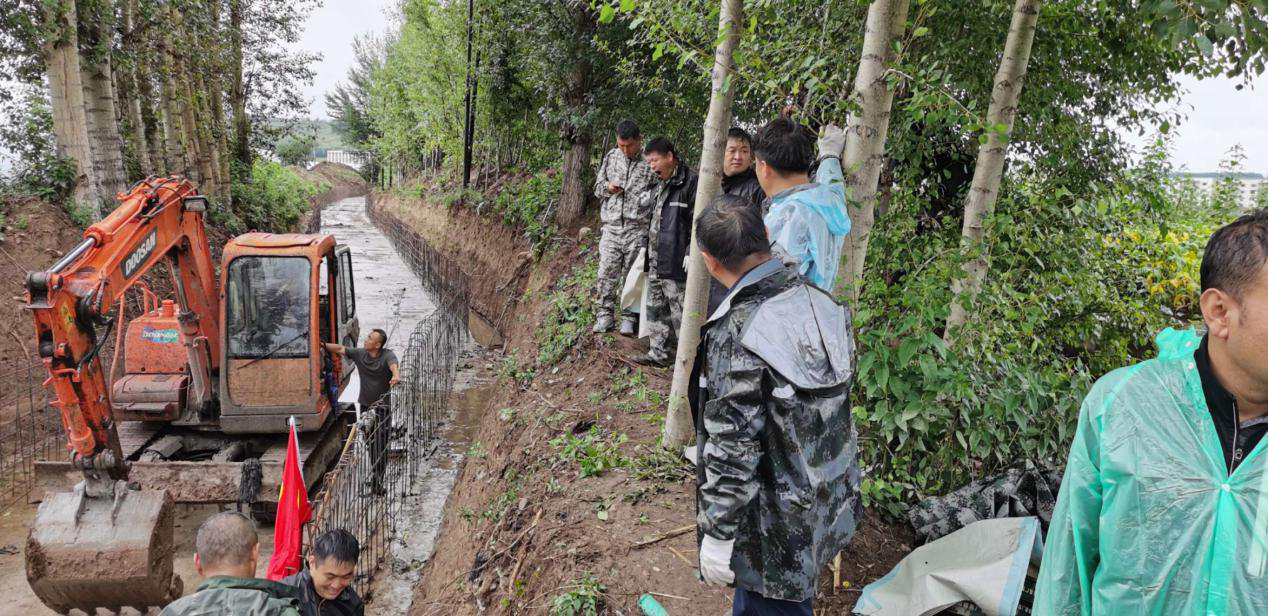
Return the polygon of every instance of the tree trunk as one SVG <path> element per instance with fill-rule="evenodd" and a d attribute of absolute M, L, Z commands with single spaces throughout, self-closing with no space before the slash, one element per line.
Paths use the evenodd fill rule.
<path fill-rule="evenodd" d="M 590 163 L 593 134 L 588 126 L 569 125 L 564 128 L 564 140 L 567 148 L 563 162 L 560 206 L 555 218 L 560 227 L 570 227 L 582 218 L 590 191 L 585 179 Z M 579 110 L 586 106 L 593 84 L 593 66 L 588 52 L 576 53 L 576 62 L 568 77 L 566 100 L 570 109 Z M 596 22 L 588 3 L 578 2 L 572 8 L 573 33 L 577 43 L 574 47 L 578 50 L 586 50 L 597 26 Z"/>
<path fill-rule="evenodd" d="M 169 174 L 189 176 L 189 168 L 187 164 L 186 148 L 188 143 L 185 133 L 175 76 L 176 66 L 168 44 L 160 41 L 161 72 L 161 113 L 164 132 L 166 165 Z"/>
<path fill-rule="evenodd" d="M 108 204 L 115 193 L 122 192 L 126 187 L 126 174 L 124 168 L 123 142 L 119 131 L 117 105 L 112 79 L 111 54 L 114 7 L 110 0 L 98 0 L 103 4 L 100 14 L 88 16 L 80 13 L 81 26 L 87 38 L 80 40 L 81 48 L 80 67 L 85 100 L 85 109 L 94 164 L 103 193 L 101 197 Z"/>
<path fill-rule="evenodd" d="M 162 64 L 153 62 L 154 58 L 152 54 L 145 54 L 148 61 L 147 70 L 137 70 L 137 82 L 143 120 L 148 118 L 152 121 L 146 125 L 146 140 L 149 152 L 148 156 L 153 169 L 145 173 L 163 176 L 169 173 L 165 152 L 165 139 L 166 129 L 163 117 L 161 95 L 155 95 L 153 67 Z"/>
<path fill-rule="evenodd" d="M 128 135 L 130 148 L 140 167 L 141 176 L 145 177 L 156 173 L 150 155 L 150 146 L 147 141 L 142 109 L 142 100 L 143 96 L 137 76 L 137 66 L 138 62 L 135 60 L 126 64 L 118 77 L 125 87 L 126 93 L 126 109 L 129 128 Z M 135 12 L 136 0 L 124 0 L 120 3 L 123 38 L 126 44 L 132 42 L 130 36 L 134 27 L 133 17 Z M 140 58 L 139 52 L 135 57 Z"/>
<path fill-rule="evenodd" d="M 851 197 L 848 209 L 851 222 L 851 230 L 844 243 L 842 254 L 843 262 L 833 289 L 838 297 L 849 294 L 854 305 L 858 302 L 870 233 L 873 228 L 878 181 L 882 167 L 894 93 L 887 80 L 887 72 L 895 57 L 893 41 L 901 38 L 905 30 L 909 0 L 874 0 L 869 7 L 861 57 L 852 95 L 862 112 L 849 118 L 847 125 L 847 140 L 842 163 Z"/>
<path fill-rule="evenodd" d="M 214 145 L 219 165 L 218 174 L 220 184 L 215 192 L 223 199 L 228 199 L 231 189 L 228 139 L 223 106 L 224 80 L 223 54 L 216 54 L 211 56 L 214 60 L 208 73 L 208 85 L 207 92 L 212 114 L 212 125 Z M 208 0 L 209 13 L 211 18 L 213 40 L 220 40 L 223 32 L 221 25 L 221 0 Z"/>
<path fill-rule="evenodd" d="M 100 201 L 101 192 L 92 157 L 79 60 L 76 10 L 73 2 L 60 3 L 45 3 L 44 16 L 47 32 L 44 53 L 53 117 L 57 156 L 75 161 L 79 174 L 72 195 L 73 202 L 90 207 L 94 219 L 101 218 Z"/>
<path fill-rule="evenodd" d="M 232 108 L 234 135 L 231 154 L 232 160 L 238 167 L 244 181 L 250 178 L 252 160 L 249 141 L 250 135 L 250 121 L 246 113 L 246 93 L 243 70 L 243 38 L 242 34 L 243 0 L 229 0 L 230 21 L 229 25 L 230 43 L 230 59 L 233 78 L 230 93 L 230 103 Z"/>
<path fill-rule="evenodd" d="M 1016 0 L 1002 60 L 995 77 L 987 119 L 987 142 L 980 146 L 972 184 L 966 201 L 961 244 L 962 254 L 976 249 L 980 252 L 963 265 L 963 277 L 952 282 L 953 297 L 945 332 L 946 339 L 950 341 L 953 331 L 965 323 L 967 318 L 966 303 L 971 303 L 981 289 L 989 267 L 989 243 L 985 241 L 983 222 L 993 214 L 1006 161 L 1008 138 L 1011 134 L 1029 60 L 1042 0 Z"/>
<path fill-rule="evenodd" d="M 719 40 L 712 69 L 712 86 L 710 106 L 705 121 L 698 187 L 696 194 L 693 221 L 721 190 L 722 167 L 728 131 L 731 125 L 734 85 L 730 83 L 734 71 L 733 54 L 743 33 L 743 0 L 722 0 L 719 27 Z M 682 317 L 668 407 L 662 440 L 665 447 L 677 451 L 688 442 L 694 431 L 687 396 L 690 376 L 695 360 L 702 325 L 705 320 L 710 281 L 699 246 L 692 238 L 687 283 L 683 300 Z"/>

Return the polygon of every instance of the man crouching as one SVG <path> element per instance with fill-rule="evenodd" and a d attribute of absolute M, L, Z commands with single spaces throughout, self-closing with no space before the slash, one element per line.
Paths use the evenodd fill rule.
<path fill-rule="evenodd" d="M 705 583 L 736 586 L 732 615 L 811 614 L 818 572 L 851 541 L 861 515 L 856 439 L 848 397 L 854 376 L 854 342 L 849 311 L 771 255 L 765 226 L 756 209 L 742 198 L 722 194 L 697 218 L 695 234 L 710 274 L 729 290 L 704 327 L 689 391 L 697 430 L 697 524 L 700 537 L 700 573 Z"/>

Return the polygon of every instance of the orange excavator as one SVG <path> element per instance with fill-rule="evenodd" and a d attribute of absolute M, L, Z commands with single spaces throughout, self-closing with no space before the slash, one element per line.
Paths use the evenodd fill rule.
<path fill-rule="evenodd" d="M 334 411 L 352 368 L 339 357 L 322 353 L 323 341 L 354 345 L 358 335 L 350 252 L 330 235 L 249 233 L 230 240 L 224 248 L 218 282 L 204 226 L 207 201 L 186 178 L 151 178 L 120 194 L 120 207 L 85 231 L 83 241 L 45 271 L 27 276 L 27 307 L 34 318 L 39 354 L 46 367 L 68 440 L 69 460 L 37 463 L 36 480 L 42 501 L 27 541 L 26 568 L 31 588 L 54 611 L 161 607 L 181 594 L 183 584 L 174 573 L 173 503 L 246 503 L 263 516 L 275 507 L 290 418 L 302 429 L 301 454 L 310 488 L 332 464 L 347 433 L 347 421 Z M 142 278 L 165 262 L 175 297 L 159 301 Z M 113 331 L 125 327 L 122 355 L 105 374 L 101 355 Z M 144 294 L 144 314 L 123 324 L 125 294 L 132 288 Z"/>

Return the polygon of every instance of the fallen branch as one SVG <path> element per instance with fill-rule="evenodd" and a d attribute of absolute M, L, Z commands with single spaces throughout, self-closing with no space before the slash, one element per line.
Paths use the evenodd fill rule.
<path fill-rule="evenodd" d="M 690 601 L 690 598 L 669 594 L 650 591 L 647 594 L 655 596 L 660 597 L 675 599 L 686 601 Z"/>
<path fill-rule="evenodd" d="M 695 568 L 695 564 L 694 564 L 684 556 L 684 555 L 674 548 L 668 545 L 668 549 L 676 556 L 685 563 L 691 568 Z"/>
<path fill-rule="evenodd" d="M 632 548 L 637 549 L 660 542 L 661 541 L 685 534 L 696 529 L 696 525 L 692 524 L 676 529 L 667 532 L 649 539 L 633 544 Z"/>

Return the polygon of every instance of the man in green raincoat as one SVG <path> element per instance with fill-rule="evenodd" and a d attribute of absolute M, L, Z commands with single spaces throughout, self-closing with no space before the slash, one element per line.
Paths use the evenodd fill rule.
<path fill-rule="evenodd" d="M 1158 337 L 1160 357 L 1114 371 L 1099 380 L 1085 399 L 1043 555 L 1034 612 L 1045 616 L 1082 615 L 1268 615 L 1268 457 L 1262 437 L 1268 430 L 1268 210 L 1260 210 L 1216 231 L 1208 242 L 1201 267 L 1201 308 L 1208 333 L 1166 331 Z"/>

